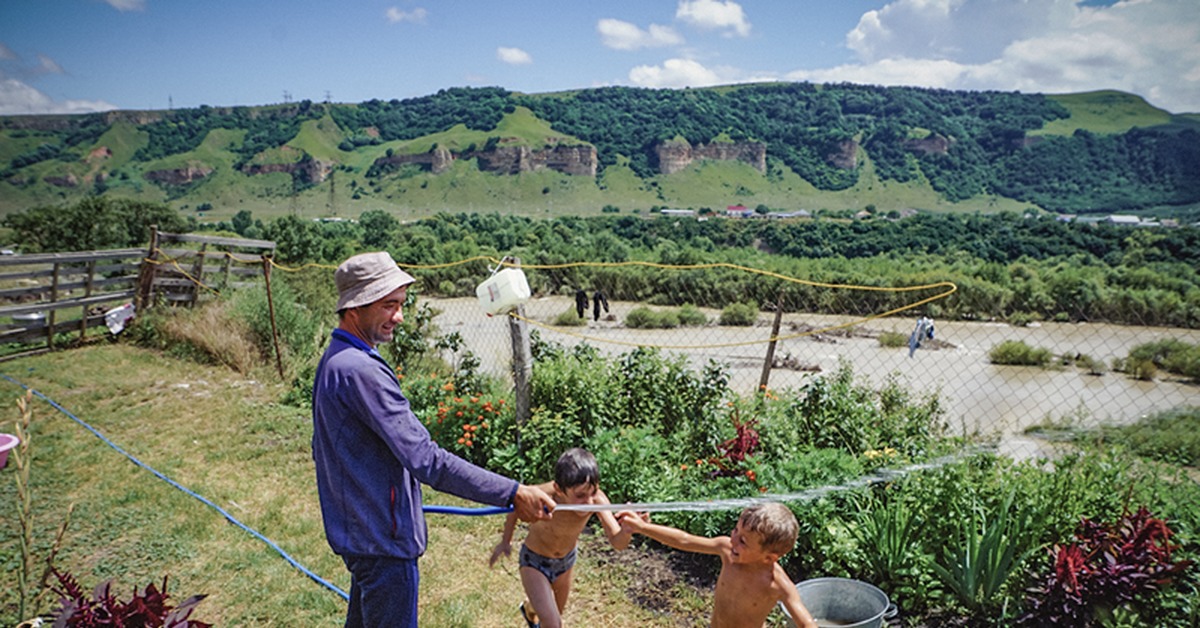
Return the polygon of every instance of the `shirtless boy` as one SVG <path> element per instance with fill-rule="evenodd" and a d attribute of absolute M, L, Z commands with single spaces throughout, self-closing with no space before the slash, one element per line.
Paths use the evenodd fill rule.
<path fill-rule="evenodd" d="M 730 535 L 711 538 L 696 536 L 674 528 L 650 523 L 645 515 L 626 511 L 618 514 L 622 532 L 639 533 L 679 550 L 720 556 L 722 566 L 716 585 L 711 628 L 761 628 L 776 603 L 782 603 L 796 625 L 802 628 L 817 628 L 817 624 L 803 604 L 796 587 L 777 561 L 793 548 L 798 532 L 798 523 L 789 509 L 780 503 L 762 503 L 746 507 Z"/>
<path fill-rule="evenodd" d="M 519 608 L 529 628 L 561 628 L 563 614 L 572 584 L 577 540 L 592 514 L 597 514 L 608 539 L 614 548 L 621 551 L 628 546 L 632 533 L 623 530 L 612 513 L 603 511 L 597 513 L 556 511 L 551 519 L 537 522 L 529 526 L 528 532 L 519 554 L 520 575 L 528 601 Z M 574 448 L 562 453 L 555 466 L 553 481 L 538 486 L 551 496 L 557 504 L 609 504 L 609 500 L 599 488 L 599 471 L 594 456 L 584 449 Z M 517 517 L 511 513 L 506 520 L 501 540 L 494 549 L 488 565 L 494 565 L 501 555 L 509 556 Z"/>

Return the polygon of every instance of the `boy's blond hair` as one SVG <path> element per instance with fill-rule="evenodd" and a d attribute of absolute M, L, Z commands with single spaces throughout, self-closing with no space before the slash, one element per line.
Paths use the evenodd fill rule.
<path fill-rule="evenodd" d="M 794 515 L 788 507 L 779 502 L 768 502 L 752 505 L 743 510 L 740 519 L 745 530 L 756 532 L 762 536 L 762 545 L 764 550 L 783 556 L 793 549 L 798 535 L 798 523 Z"/>

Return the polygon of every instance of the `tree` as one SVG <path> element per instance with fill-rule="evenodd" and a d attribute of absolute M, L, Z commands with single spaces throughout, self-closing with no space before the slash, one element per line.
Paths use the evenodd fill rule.
<path fill-rule="evenodd" d="M 248 210 L 240 210 L 231 220 L 233 230 L 240 235 L 246 236 L 246 230 L 253 224 L 252 213 Z"/>
<path fill-rule="evenodd" d="M 367 248 L 378 249 L 386 248 L 393 243 L 395 232 L 399 227 L 399 221 L 389 213 L 382 210 L 367 210 L 362 213 L 359 219 L 359 224 L 363 230 L 362 242 Z"/>
<path fill-rule="evenodd" d="M 89 196 L 72 205 L 60 207 L 52 206 L 39 206 L 5 218 L 2 223 L 13 230 L 23 249 L 28 252 L 80 251 L 145 246 L 149 239 L 149 227 L 154 224 L 162 231 L 183 232 L 188 230 L 188 223 L 177 211 L 163 204 L 131 200 Z"/>

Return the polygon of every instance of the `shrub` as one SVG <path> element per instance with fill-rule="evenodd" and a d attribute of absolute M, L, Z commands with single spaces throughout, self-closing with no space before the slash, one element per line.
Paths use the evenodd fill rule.
<path fill-rule="evenodd" d="M 1129 353 L 1126 364 L 1134 368 L 1126 370 L 1137 379 L 1153 379 L 1154 372 L 1145 377 L 1143 372 L 1160 369 L 1200 381 L 1200 345 L 1193 345 L 1177 339 L 1167 339 L 1135 346 Z M 1146 363 L 1153 364 L 1154 370 L 1146 367 Z"/>
<path fill-rule="evenodd" d="M 654 310 L 644 306 L 640 306 L 633 309 L 627 314 L 624 322 L 627 327 L 647 329 L 666 329 L 678 327 L 680 322 L 677 314 L 673 312 L 664 310 Z"/>
<path fill-rule="evenodd" d="M 578 315 L 575 309 L 568 309 L 556 316 L 552 324 L 556 326 L 582 326 L 586 324 L 586 319 Z"/>
<path fill-rule="evenodd" d="M 681 306 L 678 312 L 678 318 L 681 325 L 688 326 L 705 326 L 708 322 L 708 317 L 699 308 L 694 305 L 689 303 Z"/>
<path fill-rule="evenodd" d="M 906 346 L 908 342 L 908 336 L 899 332 L 891 331 L 886 332 L 882 332 L 878 338 L 880 346 L 884 348 L 898 348 Z"/>
<path fill-rule="evenodd" d="M 719 318 L 719 324 L 725 326 L 752 326 L 756 323 L 758 315 L 758 308 L 757 304 L 751 303 L 734 303 L 727 306 L 723 309 Z"/>
<path fill-rule="evenodd" d="M 992 348 L 989 352 L 989 360 L 994 364 L 1005 365 L 1044 366 L 1049 365 L 1053 357 L 1048 349 L 1031 347 L 1022 341 L 1009 340 L 1004 341 Z"/>

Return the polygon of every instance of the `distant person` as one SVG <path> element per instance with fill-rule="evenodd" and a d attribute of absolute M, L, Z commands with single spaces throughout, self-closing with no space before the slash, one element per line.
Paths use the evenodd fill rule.
<path fill-rule="evenodd" d="M 798 524 L 793 514 L 785 505 L 775 502 L 754 504 L 744 509 L 730 535 L 711 538 L 696 536 L 675 528 L 650 523 L 646 515 L 627 511 L 617 514 L 622 530 L 645 535 L 673 548 L 685 551 L 719 556 L 722 564 L 715 589 L 713 610 L 710 626 L 714 628 L 761 628 L 776 604 L 781 603 L 799 628 L 817 628 L 817 624 L 804 605 L 794 584 L 777 561 L 793 548 L 798 534 Z"/>
<path fill-rule="evenodd" d="M 592 514 L 588 512 L 557 512 L 552 520 L 532 523 L 519 552 L 519 572 L 528 603 L 520 604 L 520 612 L 528 627 L 560 628 L 572 585 L 578 538 Z M 556 462 L 553 481 L 537 486 L 546 492 L 559 504 L 609 504 L 609 500 L 599 487 L 599 470 L 593 454 L 581 448 L 572 448 L 563 453 Z M 611 545 L 619 551 L 628 546 L 632 533 L 623 530 L 612 513 L 604 511 L 596 513 Z M 505 523 L 500 541 L 495 547 L 489 560 L 489 566 L 493 566 L 500 556 L 509 556 L 517 517 L 510 514 Z"/>
<path fill-rule="evenodd" d="M 586 292 L 581 289 L 577 289 L 574 296 L 577 314 L 578 318 L 584 319 L 586 310 L 587 310 L 589 300 Z"/>
<path fill-rule="evenodd" d="M 313 452 L 319 498 L 327 541 L 352 574 L 345 627 L 418 626 L 419 558 L 426 549 L 427 533 L 422 504 L 421 484 L 474 501 L 497 506 L 512 506 L 516 517 L 528 521 L 549 520 L 556 503 L 543 489 L 524 485 L 474 465 L 438 447 L 411 409 L 392 368 L 375 349 L 392 340 L 395 327 L 403 321 L 402 308 L 413 277 L 399 269 L 387 252 L 351 256 L 335 270 L 339 323 L 317 368 L 313 390 Z"/>
<path fill-rule="evenodd" d="M 605 313 L 609 313 L 609 305 L 605 294 L 601 291 L 597 290 L 593 297 L 593 307 L 594 321 L 599 321 L 600 316 L 602 306 Z"/>

